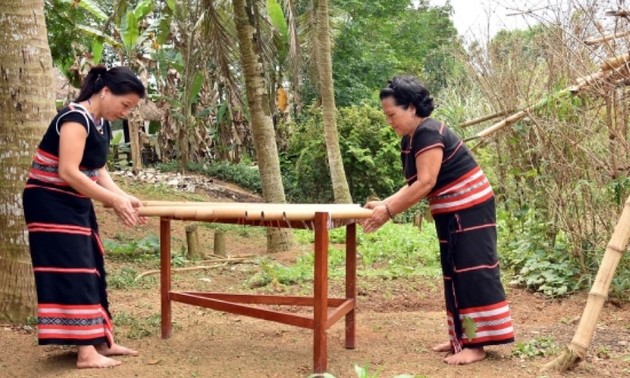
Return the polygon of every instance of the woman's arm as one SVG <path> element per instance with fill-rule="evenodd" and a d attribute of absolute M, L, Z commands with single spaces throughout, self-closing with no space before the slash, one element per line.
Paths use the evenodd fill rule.
<path fill-rule="evenodd" d="M 142 203 L 139 199 L 134 196 L 127 193 L 120 188 L 113 180 L 106 167 L 105 166 L 99 169 L 99 173 L 97 183 L 101 186 L 113 192 L 121 195 L 126 197 L 130 201 L 133 208 L 137 208 L 142 207 Z M 138 216 L 138 223 L 143 224 L 147 223 L 147 218 Z"/>
<path fill-rule="evenodd" d="M 78 192 L 84 195 L 114 208 L 119 217 L 128 225 L 135 225 L 138 221 L 137 211 L 135 211 L 129 198 L 119 189 L 120 192 L 111 190 L 108 188 L 97 184 L 80 171 L 79 167 L 85 149 L 87 132 L 85 128 L 81 124 L 74 122 L 68 122 L 63 124 L 60 131 L 59 162 L 59 176 L 73 188 Z"/>
<path fill-rule="evenodd" d="M 438 174 L 440 170 L 443 154 L 443 148 L 433 148 L 422 153 L 416 157 L 416 168 L 418 176 L 414 183 L 403 187 L 397 192 L 380 203 L 373 204 L 373 216 L 368 220 L 362 222 L 365 232 L 370 232 L 375 231 L 379 228 L 393 216 L 406 210 L 418 202 L 423 198 L 432 190 L 436 183 Z"/>
<path fill-rule="evenodd" d="M 105 188 L 110 191 L 121 195 L 128 196 L 113 180 L 106 167 L 105 167 L 100 168 L 98 172 L 98 177 L 97 182 L 100 186 Z"/>

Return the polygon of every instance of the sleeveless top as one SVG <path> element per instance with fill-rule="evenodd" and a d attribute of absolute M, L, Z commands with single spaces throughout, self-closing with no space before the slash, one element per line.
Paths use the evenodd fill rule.
<path fill-rule="evenodd" d="M 98 128 L 90 114 L 81 104 L 70 103 L 67 107 L 58 112 L 51 122 L 39 145 L 29 173 L 29 182 L 41 184 L 65 187 L 70 187 L 59 175 L 58 168 L 60 136 L 60 131 L 64 123 L 73 122 L 81 124 L 87 131 L 86 143 L 79 169 L 91 179 L 96 182 L 99 169 L 106 165 L 109 146 L 112 135 L 110 122 L 101 119 L 101 124 Z"/>

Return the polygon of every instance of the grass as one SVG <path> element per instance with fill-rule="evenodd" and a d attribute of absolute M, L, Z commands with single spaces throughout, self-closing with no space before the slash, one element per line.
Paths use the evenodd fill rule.
<path fill-rule="evenodd" d="M 132 339 L 138 339 L 158 335 L 160 330 L 161 314 L 152 314 L 146 317 L 139 318 L 125 312 L 120 312 L 114 316 L 114 323 L 119 327 L 123 327 L 125 331 L 125 337 Z"/>
<path fill-rule="evenodd" d="M 156 287 L 157 283 L 157 278 L 153 276 L 144 277 L 138 281 L 136 278 L 140 272 L 133 268 L 128 266 L 124 266 L 119 270 L 115 270 L 111 273 L 107 275 L 107 280 L 108 288 L 120 290 L 139 289 L 146 289 Z"/>
<path fill-rule="evenodd" d="M 420 231 L 415 226 L 390 223 L 385 224 L 379 231 L 371 234 L 364 234 L 359 227 L 357 234 L 359 259 L 358 264 L 358 275 L 366 277 L 379 277 L 391 279 L 417 277 L 439 277 L 441 271 L 439 259 L 439 245 L 433 231 L 426 228 Z M 274 261 L 268 257 L 260 260 L 260 272 L 250 279 L 249 286 L 254 287 L 264 286 L 274 281 L 286 285 L 297 284 L 313 279 L 314 252 L 310 251 L 299 256 L 293 265 L 287 266 Z M 345 250 L 337 247 L 331 246 L 328 257 L 329 263 L 329 276 L 333 278 L 345 276 Z M 313 231 L 295 230 L 296 241 L 305 247 L 314 242 L 314 235 Z M 330 241 L 331 245 L 345 243 L 345 228 L 339 228 L 330 231 Z"/>

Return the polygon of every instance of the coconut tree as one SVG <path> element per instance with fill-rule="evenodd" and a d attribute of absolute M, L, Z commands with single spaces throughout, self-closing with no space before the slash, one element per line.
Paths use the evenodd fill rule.
<path fill-rule="evenodd" d="M 250 121 L 261 179 L 263 196 L 266 202 L 285 203 L 285 197 L 272 118 L 268 110 L 268 98 L 259 56 L 254 41 L 257 37 L 256 30 L 250 21 L 252 16 L 251 8 L 247 6 L 245 0 L 233 0 L 234 16 L 238 38 L 241 61 L 250 115 Z M 268 252 L 273 252 L 288 249 L 292 243 L 292 234 L 286 230 L 274 229 L 268 229 L 267 246 Z"/>
<path fill-rule="evenodd" d="M 335 202 L 340 203 L 351 203 L 352 200 L 343 164 L 343 161 L 339 145 L 339 140 L 336 121 L 336 111 L 332 70 L 332 61 L 329 24 L 329 13 L 328 0 L 316 0 L 317 5 L 316 18 L 316 39 L 314 43 L 316 51 L 316 63 L 319 81 L 320 95 L 322 104 L 324 131 L 328 159 Z"/>
<path fill-rule="evenodd" d="M 0 99 L 0 110 L 3 115 L 0 119 L 0 210 L 0 313 L 0 322 L 23 322 L 33 314 L 36 303 L 34 285 L 21 204 L 21 193 L 35 148 L 55 110 L 52 61 L 48 43 L 43 0 L 0 0 L 0 52 Z"/>

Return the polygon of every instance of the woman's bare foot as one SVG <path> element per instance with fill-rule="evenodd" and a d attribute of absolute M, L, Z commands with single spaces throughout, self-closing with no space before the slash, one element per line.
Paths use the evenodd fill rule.
<path fill-rule="evenodd" d="M 461 365 L 470 364 L 475 362 L 480 361 L 486 358 L 486 351 L 482 348 L 464 348 L 461 352 L 454 354 L 448 356 L 444 358 L 444 362 L 451 365 Z"/>
<path fill-rule="evenodd" d="M 438 352 L 450 352 L 452 349 L 450 342 L 446 342 L 437 345 L 432 348 L 433 351 Z"/>
<path fill-rule="evenodd" d="M 120 345 L 113 343 L 111 347 L 108 347 L 107 344 L 101 344 L 96 346 L 96 351 L 104 356 L 123 355 L 138 356 L 139 354 L 137 351 Z"/>
<path fill-rule="evenodd" d="M 117 366 L 123 362 L 112 359 L 98 353 L 95 347 L 91 345 L 86 346 L 78 346 L 78 356 L 76 365 L 78 369 L 93 368 L 109 368 Z"/>

